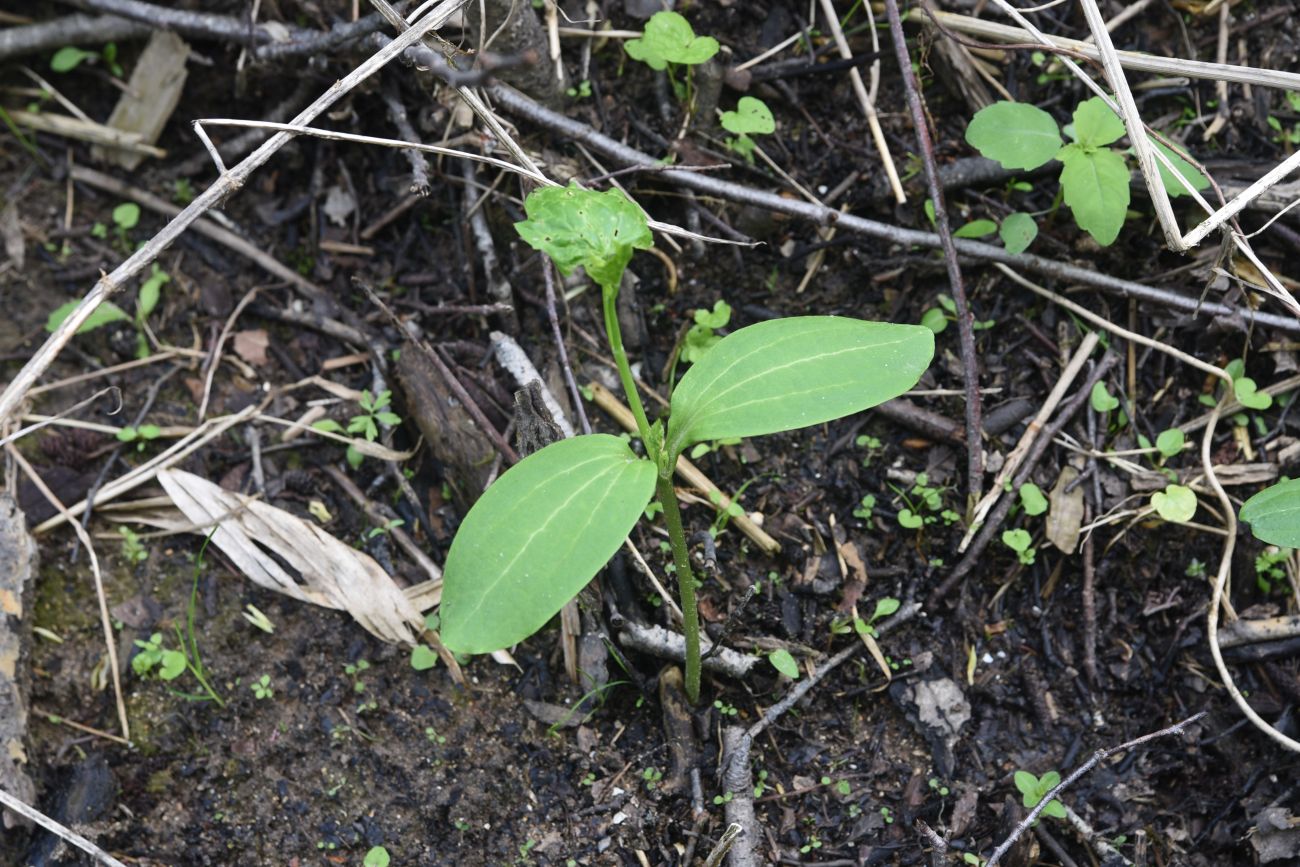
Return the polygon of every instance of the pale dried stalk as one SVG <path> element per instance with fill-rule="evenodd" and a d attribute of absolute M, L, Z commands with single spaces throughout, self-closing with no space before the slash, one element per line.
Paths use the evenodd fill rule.
<path fill-rule="evenodd" d="M 1006 483 L 1013 477 L 1031 448 L 1041 429 L 1045 426 L 1071 386 L 1099 341 L 1099 334 L 1090 331 L 1083 339 L 1046 400 L 1014 448 L 1006 457 L 1002 469 L 986 494 L 973 511 L 970 525 L 958 547 L 958 552 L 964 552 L 992 509 L 1003 494 Z"/>
<path fill-rule="evenodd" d="M 271 138 L 235 167 L 224 173 L 148 242 L 110 273 L 99 280 L 76 308 L 24 366 L 0 395 L 0 422 L 12 415 L 27 393 L 98 306 L 123 288 L 127 282 L 138 275 L 203 214 L 240 188 L 256 169 L 293 138 L 293 134 L 281 132 Z M 428 33 L 445 22 L 465 0 L 447 0 L 414 27 L 391 42 L 330 88 L 295 118 L 294 125 L 306 125 L 354 88 Z"/>
<path fill-rule="evenodd" d="M 71 526 L 88 553 L 98 604 L 101 623 L 114 691 L 116 706 L 123 739 L 131 739 L 125 704 L 122 692 L 121 679 L 115 641 L 98 558 L 90 536 L 80 523 L 72 520 L 67 508 L 49 488 L 17 449 L 11 443 L 5 446 L 8 453 L 46 500 L 58 510 Z"/>
<path fill-rule="evenodd" d="M 880 154 L 891 189 L 898 204 L 904 204 L 907 200 L 890 151 L 884 136 L 874 104 L 875 89 L 879 73 L 879 59 L 872 63 L 873 92 L 868 92 L 857 67 L 850 68 L 849 75 L 860 106 L 868 122 L 874 144 Z M 843 33 L 832 0 L 818 0 L 835 40 L 838 52 L 843 59 L 852 58 L 852 52 Z M 873 50 L 880 51 L 873 18 L 870 30 Z M 870 4 L 864 4 L 868 16 L 872 16 Z"/>
<path fill-rule="evenodd" d="M 116 859 L 84 837 L 4 791 L 0 789 L 0 805 L 24 817 L 57 835 L 57 836 L 87 853 L 99 863 L 111 867 L 127 867 L 122 862 Z"/>

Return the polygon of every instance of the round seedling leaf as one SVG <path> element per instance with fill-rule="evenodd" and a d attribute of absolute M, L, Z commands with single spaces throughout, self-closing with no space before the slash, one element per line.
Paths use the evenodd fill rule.
<path fill-rule="evenodd" d="M 686 373 L 672 394 L 667 443 L 673 456 L 695 442 L 762 435 L 821 423 L 875 406 L 908 391 L 918 380 L 933 356 L 934 333 L 923 326 L 869 322 L 834 316 L 805 316 L 766 321 L 740 329 L 723 338 Z"/>
<path fill-rule="evenodd" d="M 138 204 L 130 202 L 120 204 L 113 209 L 112 216 L 114 224 L 124 230 L 130 230 L 138 225 L 140 217 L 140 208 Z"/>
<path fill-rule="evenodd" d="M 1240 519 L 1249 525 L 1254 536 L 1265 543 L 1287 547 L 1300 547 L 1300 478 L 1277 483 L 1256 494 L 1246 501 L 1240 512 Z"/>
<path fill-rule="evenodd" d="M 643 212 L 619 190 L 611 189 L 604 192 L 589 191 L 572 182 L 568 188 L 548 187 L 530 192 L 525 202 L 526 220 L 515 224 L 518 234 L 532 247 L 550 256 L 562 273 L 568 275 L 581 264 L 592 279 L 607 290 L 616 291 L 622 274 L 635 249 L 651 249 L 653 239 Z"/>
<path fill-rule="evenodd" d="M 923 526 L 924 522 L 923 516 L 915 513 L 910 509 L 904 508 L 898 514 L 898 521 L 901 527 L 908 529 L 917 529 Z"/>
<path fill-rule="evenodd" d="M 65 46 L 57 51 L 51 59 L 50 67 L 53 72 L 65 73 L 74 69 L 86 60 L 97 56 L 92 52 L 86 51 L 74 46 Z"/>
<path fill-rule="evenodd" d="M 1183 450 L 1186 438 L 1184 432 L 1177 428 L 1171 428 L 1162 432 L 1157 436 L 1155 445 L 1162 456 L 1166 458 L 1174 457 Z"/>
<path fill-rule="evenodd" d="M 1162 492 L 1158 491 L 1151 495 L 1151 504 L 1162 519 L 1174 523 L 1181 523 L 1189 521 L 1195 514 L 1197 507 L 1197 499 L 1195 493 L 1188 487 L 1176 484 L 1171 484 Z"/>
<path fill-rule="evenodd" d="M 457 653 L 487 653 L 509 646 L 533 634 L 577 594 L 616 551 L 650 501 L 657 474 L 653 463 L 637 457 L 623 440 L 603 433 L 559 440 L 523 460 L 488 488 L 464 519 L 446 559 L 441 607 L 442 639 L 446 647 Z"/>
<path fill-rule="evenodd" d="M 427 646 L 422 644 L 417 644 L 412 648 L 410 660 L 411 667 L 417 671 L 423 671 L 431 669 L 435 667 L 438 661 L 437 653 Z"/>
<path fill-rule="evenodd" d="M 182 652 L 174 650 L 162 650 L 159 671 L 159 675 L 161 679 L 168 681 L 178 678 L 186 669 L 186 657 Z"/>
<path fill-rule="evenodd" d="M 1039 487 L 1033 483 L 1026 483 L 1019 488 L 1020 499 L 1027 515 L 1034 516 L 1040 515 L 1046 512 L 1049 506 L 1047 499 Z"/>
<path fill-rule="evenodd" d="M 929 308 L 923 312 L 921 320 L 921 325 L 931 330 L 937 335 L 942 333 L 948 326 L 948 320 L 943 310 L 939 308 Z"/>
<path fill-rule="evenodd" d="M 1004 544 L 1012 550 L 1018 553 L 1028 550 L 1032 542 L 1032 535 L 1026 530 L 1017 528 L 1005 531 L 1001 534 L 1001 538 Z"/>
<path fill-rule="evenodd" d="M 966 141 L 984 156 L 997 161 L 1006 169 L 1034 169 L 1052 160 L 1062 144 L 1057 123 L 1047 112 L 1025 103 L 999 101 L 982 109 L 972 118 L 965 135 Z"/>
<path fill-rule="evenodd" d="M 799 678 L 800 672 L 796 661 L 787 649 L 779 648 L 771 653 L 768 658 L 772 665 L 777 671 L 793 680 Z"/>
<path fill-rule="evenodd" d="M 1022 212 L 1015 212 L 1004 218 L 999 230 L 999 235 L 1007 251 L 1013 255 L 1021 253 L 1029 247 L 1035 239 L 1038 233 L 1038 227 L 1032 216 Z"/>
<path fill-rule="evenodd" d="M 1103 382 L 1096 382 L 1093 387 L 1090 396 L 1090 402 L 1093 409 L 1099 413 L 1103 413 L 1116 409 L 1119 405 L 1118 399 L 1111 395 Z"/>

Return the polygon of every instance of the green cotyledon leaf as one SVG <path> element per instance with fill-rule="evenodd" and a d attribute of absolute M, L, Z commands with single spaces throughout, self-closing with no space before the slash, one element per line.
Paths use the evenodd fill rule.
<path fill-rule="evenodd" d="M 644 510 L 654 491 L 656 472 L 653 463 L 637 457 L 621 438 L 597 433 L 558 441 L 526 458 L 491 485 L 466 516 L 446 558 L 441 608 L 442 642 L 458 653 L 485 653 L 507 647 L 535 633 L 574 596 L 612 556 Z"/>
<path fill-rule="evenodd" d="M 871 322 L 835 316 L 805 316 L 766 321 L 737 330 L 720 341 L 686 373 L 672 394 L 667 444 L 673 455 L 699 441 L 762 435 L 821 423 L 875 406 L 905 392 L 914 385 L 930 363 L 934 348 L 934 332 L 923 326 Z"/>

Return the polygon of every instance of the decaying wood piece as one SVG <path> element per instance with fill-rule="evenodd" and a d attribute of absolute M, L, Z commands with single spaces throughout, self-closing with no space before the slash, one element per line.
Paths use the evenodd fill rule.
<path fill-rule="evenodd" d="M 464 8 L 467 36 L 476 49 L 513 57 L 523 57 L 529 62 L 495 71 L 497 77 L 546 104 L 557 104 L 563 94 L 564 82 L 557 76 L 555 66 L 547 61 L 549 51 L 547 34 L 530 4 L 519 0 L 485 0 L 481 7 L 478 2 L 468 3 Z M 489 43 L 485 46 L 479 45 L 481 34 L 485 34 Z"/>
<path fill-rule="evenodd" d="M 188 44 L 173 32 L 158 30 L 153 33 L 143 53 L 135 65 L 128 88 L 121 96 L 107 122 L 108 126 L 129 133 L 138 134 L 144 144 L 155 145 L 179 101 L 187 76 L 186 64 L 190 51 Z M 143 160 L 143 156 L 134 150 L 126 152 L 97 147 L 92 149 L 93 158 L 114 163 L 128 170 L 134 170 Z"/>
<path fill-rule="evenodd" d="M 443 466 L 459 508 L 465 513 L 482 493 L 489 479 L 494 452 L 491 444 L 473 421 L 463 404 L 454 397 L 450 386 L 428 358 L 413 346 L 407 346 L 402 351 L 396 366 L 397 378 L 405 394 L 409 417 L 421 431 L 432 454 Z"/>
<path fill-rule="evenodd" d="M 27 531 L 23 514 L 9 495 L 0 493 L 0 615 L 0 696 L 0 788 L 27 803 L 34 803 L 35 787 L 23 768 L 27 761 L 24 744 L 27 726 L 27 707 L 23 697 L 20 671 L 26 636 L 30 634 L 30 625 L 25 619 L 24 595 L 34 573 L 37 555 L 36 543 Z M 16 814 L 5 810 L 3 822 L 6 828 L 13 828 L 22 821 Z"/>

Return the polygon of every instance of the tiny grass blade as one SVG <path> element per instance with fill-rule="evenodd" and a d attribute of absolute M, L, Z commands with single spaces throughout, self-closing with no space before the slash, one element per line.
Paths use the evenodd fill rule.
<path fill-rule="evenodd" d="M 569 601 L 612 556 L 651 499 L 657 475 L 653 464 L 636 456 L 622 439 L 598 433 L 561 440 L 533 454 L 508 471 L 484 493 L 466 517 L 455 538 L 445 564 L 441 615 L 443 644 L 457 653 L 485 653 L 505 648 L 533 634 Z"/>
<path fill-rule="evenodd" d="M 695 442 L 733 437 L 755 436 L 804 427 L 864 410 L 904 393 L 915 384 L 932 359 L 935 337 L 930 327 L 871 322 L 832 316 L 805 316 L 761 322 L 728 334 L 685 374 L 673 393 L 667 443 L 674 456 Z"/>

